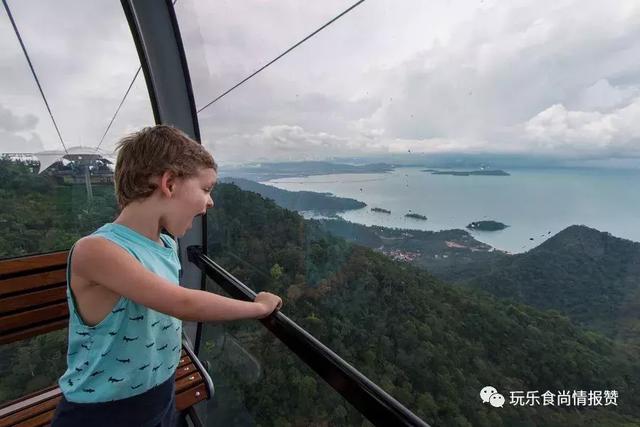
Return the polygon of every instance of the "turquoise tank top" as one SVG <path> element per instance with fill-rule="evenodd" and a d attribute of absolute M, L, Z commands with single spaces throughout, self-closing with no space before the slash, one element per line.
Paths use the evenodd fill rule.
<path fill-rule="evenodd" d="M 167 380 L 175 371 L 180 361 L 182 328 L 181 320 L 146 307 L 124 297 L 120 298 L 112 310 L 99 324 L 92 326 L 85 324 L 76 309 L 76 301 L 70 287 L 70 280 L 72 248 L 69 253 L 67 264 L 67 299 L 69 307 L 67 370 L 58 381 L 61 390 L 68 402 L 83 403 L 105 402 L 122 399 L 143 393 Z M 92 234 L 109 240 L 119 245 L 134 257 L 146 268 L 179 286 L 180 265 L 176 243 L 169 235 L 161 234 L 163 245 L 121 224 L 107 223 Z"/>

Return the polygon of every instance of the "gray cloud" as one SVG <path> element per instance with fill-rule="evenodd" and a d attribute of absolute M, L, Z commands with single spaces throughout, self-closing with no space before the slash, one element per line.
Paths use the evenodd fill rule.
<path fill-rule="evenodd" d="M 619 131 L 605 144 L 594 134 L 580 133 L 569 143 L 564 135 L 541 129 L 540 114 L 558 104 L 574 112 L 606 112 L 627 106 L 637 95 L 639 67 L 635 60 L 640 54 L 636 41 L 640 36 L 640 9 L 636 3 L 620 1 L 604 6 L 600 1 L 560 1 L 551 8 L 540 7 L 538 2 L 521 0 L 512 2 L 488 2 L 475 8 L 468 3 L 452 2 L 449 8 L 429 8 L 419 2 L 367 5 L 340 28 L 332 30 L 312 46 L 299 48 L 284 65 L 275 66 L 203 114 L 201 124 L 211 140 L 222 138 L 220 156 L 237 159 L 258 151 L 292 157 L 316 156 L 314 141 L 298 140 L 286 155 L 278 140 L 263 135 L 263 128 L 281 123 L 304 130 L 302 134 L 326 132 L 335 141 L 352 141 L 350 148 L 334 147 L 336 153 L 420 152 L 460 152 L 533 153 L 562 156 L 635 156 L 633 131 Z M 257 29 L 278 15 L 290 16 L 291 11 L 274 10 L 271 14 L 261 10 L 248 19 L 241 41 L 236 47 L 231 38 L 218 38 L 205 26 L 191 22 L 201 38 L 207 40 L 211 49 L 206 58 L 209 67 L 222 68 L 223 59 L 216 58 L 211 52 L 234 52 L 235 72 L 244 64 L 262 65 L 255 58 L 271 58 L 262 52 L 291 32 L 288 27 L 256 35 Z M 227 3 L 228 12 L 212 26 L 218 34 L 225 31 L 217 26 L 239 28 L 242 11 Z M 242 152 L 247 135 L 252 135 L 252 150 Z M 297 9 L 300 20 L 307 23 L 310 17 Z M 196 88 L 205 79 L 194 78 Z M 344 4 L 330 4 L 337 11 Z M 585 120 L 596 119 L 588 114 L 581 117 Z M 240 73 L 227 80 L 241 79 Z M 539 133 L 531 131 L 537 122 Z M 263 149 L 258 148 L 260 134 Z"/>
<path fill-rule="evenodd" d="M 11 152 L 31 152 L 43 150 L 43 144 L 38 134 L 34 130 L 38 122 L 38 118 L 32 114 L 19 115 L 15 113 L 8 108 L 0 104 L 0 153 Z"/>
<path fill-rule="evenodd" d="M 566 158 L 637 157 L 638 99 L 640 95 L 640 4 L 633 0 L 560 0 L 543 6 L 534 0 L 468 2 L 464 0 L 387 2 L 367 2 L 204 112 L 199 117 L 203 139 L 221 161 L 300 159 L 392 153 L 535 153 Z M 119 3 L 30 1 L 10 2 L 65 138 L 73 145 L 96 145 L 138 65 L 137 55 Z M 350 5 L 346 0 L 315 1 L 302 7 L 295 0 L 234 2 L 179 1 L 176 6 L 198 107 L 203 105 Z M 2 130 L 30 130 L 48 150 L 60 146 L 5 15 L 0 15 L 0 101 Z M 141 75 L 104 145 L 108 150 L 122 135 L 154 121 Z"/>
<path fill-rule="evenodd" d="M 480 12 L 477 20 L 466 25 L 451 43 L 435 46 L 396 66 L 388 76 L 384 104 L 374 115 L 363 121 L 363 125 L 385 130 L 385 134 L 405 139 L 460 138 L 491 142 L 483 149 L 501 152 L 526 152 L 538 147 L 530 131 L 523 139 L 521 123 L 527 123 L 531 118 L 553 106 L 561 103 L 589 110 L 609 109 L 625 103 L 637 92 L 636 86 L 619 87 L 610 85 L 609 81 L 630 70 L 640 71 L 632 59 L 640 53 L 634 41 L 640 37 L 640 9 L 634 8 L 623 14 L 620 10 L 599 8 L 592 2 L 580 2 L 579 11 L 576 2 L 565 1 L 551 11 L 530 2 L 519 1 L 502 4 L 494 9 Z M 595 150 L 600 142 L 581 133 L 582 144 L 591 144 Z M 626 141 L 621 133 L 616 141 L 622 149 Z M 568 148 L 561 140 L 556 147 Z M 585 121 L 596 116 L 583 115 Z M 468 149 L 467 145 L 460 145 L 461 151 Z M 568 22 L 567 15 L 576 18 Z M 544 139 L 549 144 L 549 132 Z M 598 22 L 608 22 L 603 26 Z"/>
<path fill-rule="evenodd" d="M 556 104 L 541 112 L 527 122 L 524 129 L 527 138 L 538 146 L 540 150 L 563 148 L 565 152 L 570 151 L 592 155 L 600 154 L 610 157 L 640 157 L 640 106 L 640 96 L 627 105 L 606 113 L 595 111 L 570 111 L 561 104 Z"/>
<path fill-rule="evenodd" d="M 11 132 L 30 130 L 33 130 L 38 121 L 38 118 L 32 114 L 27 114 L 23 116 L 17 116 L 10 110 L 1 104 L 0 105 L 0 129 Z"/>
<path fill-rule="evenodd" d="M 43 150 L 43 144 L 38 134 L 34 133 L 31 133 L 26 136 L 10 132 L 4 130 L 0 130 L 0 153 L 19 153 L 23 152 L 30 153 Z"/>

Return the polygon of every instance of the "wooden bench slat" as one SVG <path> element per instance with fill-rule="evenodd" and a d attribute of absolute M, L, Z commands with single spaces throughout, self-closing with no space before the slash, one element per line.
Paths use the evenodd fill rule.
<path fill-rule="evenodd" d="M 0 409 L 0 427 L 12 426 L 24 421 L 43 412 L 54 410 L 61 396 L 59 386 L 40 395 L 24 401 L 15 403 L 4 408 Z"/>
<path fill-rule="evenodd" d="M 19 328 L 24 329 L 24 327 L 69 315 L 67 303 L 65 300 L 64 302 L 41 308 L 29 311 L 6 316 L 0 318 L 0 332 L 6 331 Z"/>
<path fill-rule="evenodd" d="M 50 303 L 60 302 L 61 301 L 66 303 L 66 286 L 62 287 L 58 287 L 30 293 L 23 295 L 17 295 L 12 297 L 4 298 L 0 307 L 0 315 L 5 313 L 39 305 Z"/>
<path fill-rule="evenodd" d="M 51 421 L 56 408 L 61 398 L 62 397 L 58 396 L 42 403 L 36 407 L 30 408 L 28 410 L 17 413 L 12 417 L 8 417 L 5 424 L 5 420 L 0 421 L 0 426 L 3 427 L 29 425 L 29 426 L 36 425 L 43 425 Z"/>
<path fill-rule="evenodd" d="M 178 365 L 178 369 L 190 363 L 191 363 L 189 358 L 184 356 L 182 356 L 180 360 Z"/>
<path fill-rule="evenodd" d="M 58 387 L 56 383 L 46 388 L 38 390 L 23 396 L 17 399 L 5 402 L 0 406 L 0 417 L 7 414 L 6 409 L 13 405 L 17 403 L 25 402 L 33 397 L 37 397 L 41 399 L 46 393 L 54 390 Z"/>
<path fill-rule="evenodd" d="M 11 293 L 32 291 L 40 288 L 58 284 L 66 288 L 66 269 L 56 270 L 1 280 L 0 285 L 0 297 Z"/>
<path fill-rule="evenodd" d="M 186 375 L 181 378 L 176 380 L 176 392 L 181 392 L 188 388 L 192 387 L 195 384 L 204 381 L 203 377 L 200 374 L 197 370 L 194 370 L 191 375 Z"/>
<path fill-rule="evenodd" d="M 178 380 L 188 375 L 190 375 L 197 371 L 195 364 L 191 362 L 191 360 L 188 361 L 190 362 L 182 367 L 179 367 L 176 371 L 176 380 Z"/>
<path fill-rule="evenodd" d="M 0 275 L 4 275 L 20 273 L 26 271 L 43 268 L 48 268 L 57 266 L 61 266 L 66 269 L 66 265 L 68 256 L 68 251 L 59 251 L 51 253 L 35 255 L 13 259 L 2 260 L 0 263 Z"/>
<path fill-rule="evenodd" d="M 201 401 L 208 399 L 207 389 L 205 383 L 201 383 L 195 387 L 186 390 L 176 395 L 176 407 L 179 412 L 183 411 Z"/>
<path fill-rule="evenodd" d="M 52 421 L 55 410 L 51 411 L 45 412 L 33 418 L 27 420 L 21 423 L 16 425 L 16 427 L 40 427 L 50 425 L 51 421 Z"/>

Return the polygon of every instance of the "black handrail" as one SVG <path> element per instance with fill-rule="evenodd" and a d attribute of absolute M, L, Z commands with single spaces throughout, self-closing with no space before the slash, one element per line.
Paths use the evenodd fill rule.
<path fill-rule="evenodd" d="M 277 310 L 271 315 L 259 321 L 349 402 L 373 424 L 383 426 L 413 426 L 430 427 L 425 422 L 327 347 L 281 312 Z M 234 298 L 246 301 L 254 301 L 256 293 L 204 254 L 200 246 L 191 246 L 187 248 L 188 260 L 200 268 L 226 292 Z"/>

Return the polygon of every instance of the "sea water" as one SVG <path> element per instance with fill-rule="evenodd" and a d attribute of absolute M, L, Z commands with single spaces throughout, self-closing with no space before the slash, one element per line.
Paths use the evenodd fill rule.
<path fill-rule="evenodd" d="M 640 170 L 592 169 L 521 169 L 507 170 L 511 176 L 466 176 L 436 175 L 423 171 L 424 167 L 402 167 L 387 173 L 363 174 L 340 174 L 276 179 L 262 183 L 292 191 L 329 192 L 337 196 L 356 199 L 366 203 L 368 207 L 337 214 L 343 219 L 360 224 L 426 230 L 465 229 L 472 221 L 493 220 L 508 224 L 508 228 L 498 231 L 470 231 L 475 238 L 496 248 L 514 253 L 527 251 L 570 225 L 581 224 L 628 239 L 640 242 Z M 427 221 L 405 217 L 408 212 L 427 216 Z M 391 214 L 370 211 L 374 207 L 390 210 Z"/>

